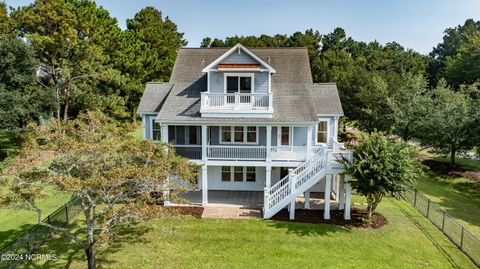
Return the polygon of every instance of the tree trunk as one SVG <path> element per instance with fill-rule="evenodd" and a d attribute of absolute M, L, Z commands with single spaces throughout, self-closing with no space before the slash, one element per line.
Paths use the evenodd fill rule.
<path fill-rule="evenodd" d="M 452 166 L 455 165 L 455 158 L 456 152 L 456 148 L 453 144 L 451 147 L 450 156 L 450 163 Z"/>
<path fill-rule="evenodd" d="M 370 193 L 367 197 L 367 219 L 370 223 L 372 217 L 373 209 L 373 202 L 374 200 L 371 194 Z"/>
<path fill-rule="evenodd" d="M 89 246 L 85 251 L 87 256 L 88 269 L 96 269 L 96 265 L 95 254 L 93 246 Z"/>
<path fill-rule="evenodd" d="M 68 114 L 69 100 L 69 96 L 70 90 L 68 86 L 65 90 L 65 98 L 63 108 L 63 116 L 62 121 L 65 122 L 68 118 Z"/>

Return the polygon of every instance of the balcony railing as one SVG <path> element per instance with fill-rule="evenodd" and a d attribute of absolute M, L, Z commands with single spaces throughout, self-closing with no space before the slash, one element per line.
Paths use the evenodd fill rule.
<path fill-rule="evenodd" d="M 266 146 L 207 146 L 207 159 L 232 160 L 266 160 Z"/>
<path fill-rule="evenodd" d="M 273 109 L 272 102 L 272 93 L 212 93 L 202 92 L 201 95 L 201 112 L 229 112 L 227 111 L 236 112 L 248 112 L 271 113 Z"/>
<path fill-rule="evenodd" d="M 288 147 L 282 146 L 274 146 L 272 147 L 271 148 L 271 157 L 273 161 L 303 161 L 306 159 L 307 155 L 307 151 L 306 147 L 300 146 L 291 146 L 293 147 L 287 146 Z"/>

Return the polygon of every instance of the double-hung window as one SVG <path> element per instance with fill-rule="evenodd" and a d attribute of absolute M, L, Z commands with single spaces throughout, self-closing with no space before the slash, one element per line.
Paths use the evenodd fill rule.
<path fill-rule="evenodd" d="M 227 126 L 221 126 L 220 139 L 221 143 L 241 143 L 258 144 L 258 128 L 255 126 L 233 126 L 235 127 Z"/>
<path fill-rule="evenodd" d="M 224 182 L 255 182 L 256 180 L 256 168 L 254 167 L 228 166 L 222 166 L 221 169 L 221 181 Z"/>
<path fill-rule="evenodd" d="M 161 128 L 160 123 L 156 122 L 153 118 L 152 120 L 152 139 L 157 141 L 161 140 Z"/>
<path fill-rule="evenodd" d="M 320 121 L 317 126 L 317 138 L 316 142 L 319 143 L 327 143 L 328 135 L 328 122 L 326 121 Z"/>

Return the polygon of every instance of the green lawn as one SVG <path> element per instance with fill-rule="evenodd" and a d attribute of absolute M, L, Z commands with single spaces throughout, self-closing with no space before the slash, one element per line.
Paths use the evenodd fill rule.
<path fill-rule="evenodd" d="M 480 215 L 479 211 L 480 207 L 480 183 L 476 183 L 464 178 L 457 178 L 438 175 L 432 172 L 428 172 L 425 176 L 418 179 L 417 182 L 417 188 L 429 198 L 440 206 L 449 214 L 456 219 L 470 231 L 480 239 Z"/>
<path fill-rule="evenodd" d="M 257 220 L 222 220 L 204 219 L 200 220 L 188 217 L 175 217 L 164 219 L 154 219 L 134 227 L 117 229 L 117 237 L 107 249 L 98 251 L 98 263 L 100 268 L 307 268 L 475 268 L 472 262 L 461 252 L 427 220 L 405 202 L 388 198 L 384 200 L 379 209 L 389 220 L 389 225 L 376 230 L 353 228 L 353 229 L 324 224 L 319 225 Z M 34 268 L 38 267 L 59 268 L 85 268 L 85 255 L 73 242 L 62 237 L 57 237 L 37 252 L 45 254 L 55 254 L 59 257 L 57 261 L 26 263 L 18 268 Z"/>
<path fill-rule="evenodd" d="M 480 171 L 480 161 L 478 160 L 467 159 L 467 158 L 456 157 L 455 160 L 456 165 L 458 166 L 462 166 L 468 168 L 469 168 Z M 433 159 L 440 161 L 445 162 L 450 162 L 450 158 L 447 156 L 437 156 Z"/>
<path fill-rule="evenodd" d="M 24 209 L 0 207 L 0 248 L 1 248 L 16 238 L 32 226 L 37 223 L 37 216 L 36 212 Z M 69 199 L 69 195 L 62 193 L 55 193 L 52 188 L 47 188 L 47 191 L 52 194 L 45 198 L 40 200 L 38 204 L 43 211 L 43 218 L 50 214 L 62 205 Z"/>

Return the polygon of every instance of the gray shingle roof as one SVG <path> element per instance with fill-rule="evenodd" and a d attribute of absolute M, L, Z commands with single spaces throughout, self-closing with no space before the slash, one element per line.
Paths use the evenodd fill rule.
<path fill-rule="evenodd" d="M 138 108 L 136 113 L 154 113 L 159 112 L 161 108 L 164 103 L 165 99 L 173 85 L 169 83 L 156 83 L 150 82 L 152 83 L 147 83 L 146 87 L 144 91 Z"/>
<path fill-rule="evenodd" d="M 311 99 L 314 108 L 317 114 L 326 115 L 343 115 L 343 111 L 338 93 L 337 87 L 335 83 L 314 83 L 310 88 Z"/>
<path fill-rule="evenodd" d="M 166 105 L 162 106 L 157 103 L 156 110 L 160 109 L 157 119 L 163 121 L 194 121 L 239 122 L 308 122 L 317 120 L 317 114 L 332 114 L 339 115 L 343 114 L 335 84 L 313 84 L 307 51 L 305 48 L 250 48 L 252 52 L 275 68 L 277 73 L 272 76 L 272 86 L 274 114 L 272 118 L 202 118 L 199 112 L 200 108 L 200 92 L 207 89 L 206 75 L 201 72 L 203 68 L 226 52 L 229 48 L 183 48 L 179 50 L 169 84 L 161 84 L 161 88 L 166 92 L 167 85 L 173 86 L 164 101 Z M 150 102 L 155 102 L 152 96 L 156 96 L 153 87 L 150 86 L 150 91 L 146 89 L 138 110 L 141 113 L 154 107 Z"/>

